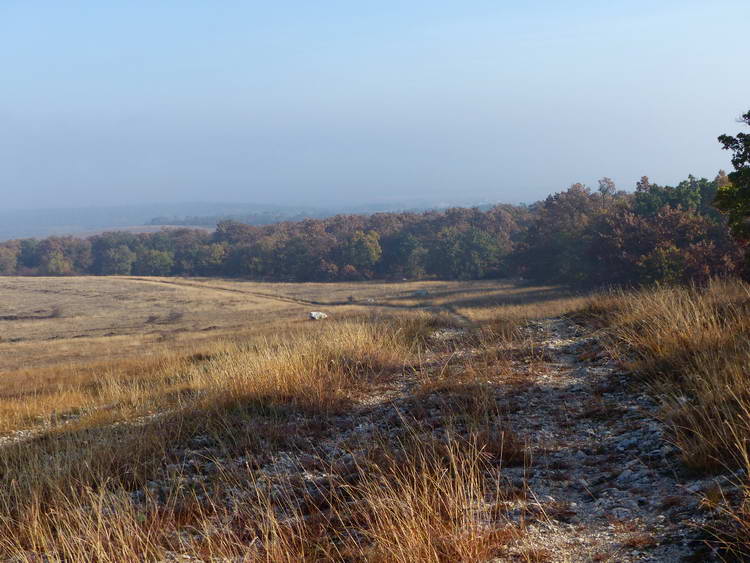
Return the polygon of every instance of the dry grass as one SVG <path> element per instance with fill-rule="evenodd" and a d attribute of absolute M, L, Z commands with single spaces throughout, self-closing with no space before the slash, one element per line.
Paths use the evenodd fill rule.
<path fill-rule="evenodd" d="M 519 528 L 510 524 L 487 497 L 498 492 L 487 490 L 482 453 L 472 444 L 455 439 L 439 445 L 414 436 L 390 465 L 360 467 L 347 479 L 332 477 L 332 487 L 312 504 L 299 505 L 291 496 L 272 497 L 252 476 L 228 470 L 222 474 L 222 485 L 243 501 L 230 508 L 206 490 L 183 491 L 178 485 L 184 476 L 176 475 L 170 484 L 171 496 L 162 503 L 147 495 L 145 503 L 134 503 L 130 491 L 121 485 L 76 486 L 47 490 L 44 498 L 36 494 L 24 501 L 24 511 L 0 522 L 0 551 L 3 555 L 31 561 L 40 552 L 55 560 L 86 561 L 162 560 L 168 552 L 189 553 L 200 557 L 235 558 L 244 561 L 301 561 L 444 562 L 485 560 L 500 553 L 519 536 Z"/>
<path fill-rule="evenodd" d="M 79 366 L 64 366 L 4 374 L 0 400 L 0 430 L 5 432 L 40 426 L 56 426 L 74 419 L 77 425 L 127 419 L 193 404 L 198 396 L 212 403 L 218 403 L 217 391 L 223 404 L 230 399 L 246 399 L 249 392 L 259 402 L 276 398 L 284 404 L 294 399 L 296 408 L 306 404 L 329 408 L 342 399 L 344 389 L 349 396 L 363 383 L 404 367 L 433 324 L 432 318 L 417 313 L 394 318 L 377 320 L 366 317 L 321 324 L 311 323 L 290 326 L 284 331 L 252 336 L 240 341 L 214 341 L 188 353 L 176 352 L 153 357 L 122 359 Z"/>
<path fill-rule="evenodd" d="M 630 369 L 641 376 L 658 394 L 663 402 L 665 418 L 674 429 L 676 443 L 682 450 L 687 464 L 699 470 L 723 468 L 743 462 L 745 447 L 738 442 L 750 435 L 750 388 L 747 384 L 748 367 L 750 363 L 750 287 L 739 282 L 715 282 L 706 288 L 666 288 L 640 292 L 603 295 L 595 298 L 587 311 L 596 316 L 606 324 L 622 361 Z"/>
<path fill-rule="evenodd" d="M 750 286 L 737 281 L 716 281 L 703 288 L 661 288 L 633 293 L 619 293 L 596 296 L 583 313 L 594 318 L 612 337 L 613 352 L 619 354 L 623 364 L 641 378 L 661 400 L 663 417 L 673 430 L 673 440 L 680 449 L 686 466 L 700 472 L 743 468 L 745 476 L 750 474 L 750 385 Z M 719 535 L 729 548 L 744 555 L 750 555 L 750 514 L 746 502 L 750 495 L 750 484 L 744 476 L 739 484 L 743 494 L 741 499 L 705 500 L 714 506 L 719 506 L 733 525 L 725 527 Z"/>
<path fill-rule="evenodd" d="M 339 317 L 353 314 L 406 312 L 425 309 L 453 311 L 470 319 L 491 307 L 529 302 L 560 293 L 556 288 L 528 288 L 501 281 L 432 282 L 284 283 L 265 283 L 235 280 L 186 278 L 82 277 L 0 277 L 0 373 L 47 366 L 79 365 L 147 354 L 157 356 L 177 350 L 189 351 L 220 339 L 239 339 L 281 331 L 305 322 L 309 311 L 322 309 Z M 428 291 L 426 296 L 414 296 L 418 291 Z"/>
<path fill-rule="evenodd" d="M 52 405 L 77 405 L 74 417 L 4 446 L 0 474 L 6 486 L 0 491 L 0 556 L 29 560 L 40 554 L 59 560 L 121 561 L 161 559 L 170 551 L 215 557 L 238 557 L 251 561 L 356 560 L 366 561 L 468 561 L 493 556 L 514 538 L 516 531 L 496 513 L 484 480 L 489 437 L 479 443 L 454 438 L 438 443 L 412 438 L 390 456 L 394 462 L 356 467 L 312 506 L 302 507 L 294 495 L 278 498 L 264 493 L 251 466 L 239 471 L 216 464 L 222 477 L 212 482 L 213 491 L 192 485 L 188 474 L 163 472 L 175 458 L 175 452 L 199 436 L 219 445 L 220 452 L 267 456 L 273 439 L 284 449 L 294 442 L 293 432 L 277 432 L 275 428 L 292 428 L 302 414 L 322 423 L 346 411 L 357 394 L 407 369 L 414 369 L 436 320 L 426 315 L 405 315 L 397 317 L 308 324 L 302 329 L 241 344 L 218 343 L 214 349 L 186 356 L 176 354 L 159 362 L 110 366 L 111 372 L 95 380 L 92 373 L 75 372 L 76 386 L 59 382 L 57 387 L 28 394 L 38 413 Z M 10 426 L 30 416 L 30 405 L 13 414 L 10 400 L 4 402 L 3 423 Z M 241 504 L 233 509 L 218 499 L 228 489 Z M 148 487 L 154 478 L 165 484 L 157 493 Z"/>
<path fill-rule="evenodd" d="M 520 324 L 530 319 L 544 318 L 561 315 L 580 308 L 587 302 L 588 293 L 582 293 L 558 286 L 537 286 L 521 285 L 507 282 L 490 287 L 478 287 L 470 291 L 465 290 L 453 293 L 442 302 L 452 310 L 478 324 L 485 325 L 489 324 L 499 329 L 504 323 Z"/>
<path fill-rule="evenodd" d="M 498 553 L 518 536 L 519 530 L 506 521 L 503 514 L 497 512 L 499 503 L 489 503 L 488 498 L 502 498 L 502 491 L 489 490 L 483 473 L 489 469 L 484 458 L 486 452 L 476 443 L 449 436 L 445 442 L 425 441 L 421 436 L 413 435 L 403 449 L 408 455 L 399 454 L 399 460 L 373 468 L 375 472 L 364 475 L 358 489 L 365 508 L 361 516 L 363 525 L 360 532 L 365 536 L 365 558 L 369 561 L 409 562 L 414 561 L 480 561 L 489 559 Z"/>
<path fill-rule="evenodd" d="M 502 282 L 429 282 L 338 284 L 271 284 L 221 280 L 99 277 L 37 278 L 0 277 L 0 371 L 4 375 L 0 395 L 0 432 L 59 424 L 72 419 L 118 420 L 177 406 L 186 394 L 200 392 L 206 382 L 186 376 L 209 359 L 233 357 L 237 363 L 242 349 L 278 340 L 270 355 L 289 353 L 290 347 L 299 345 L 291 336 L 308 332 L 330 338 L 321 327 L 312 326 L 305 320 L 310 301 L 330 303 L 323 308 L 337 319 L 363 318 L 362 314 L 418 318 L 423 304 L 430 312 L 432 326 L 454 324 L 462 319 L 449 311 L 472 302 L 473 312 L 488 311 L 480 332 L 472 333 L 470 341 L 455 342 L 451 346 L 475 345 L 482 349 L 484 358 L 477 358 L 467 368 L 487 372 L 500 369 L 496 364 L 507 359 L 506 351 L 498 349 L 499 344 L 515 337 L 521 319 L 541 315 L 539 303 L 520 304 L 525 300 L 557 294 L 554 288 L 525 288 Z M 354 295 L 354 304 L 336 304 L 346 295 Z M 421 323 L 404 324 L 400 331 L 414 331 Z M 498 305 L 504 293 L 510 304 L 504 309 Z M 414 291 L 427 290 L 428 295 L 415 300 Z M 425 336 L 403 333 L 405 340 Z"/>
<path fill-rule="evenodd" d="M 480 291 L 474 284 L 429 284 L 429 297 L 416 304 L 409 299 L 423 284 L 343 284 L 276 288 L 266 284 L 210 280 L 26 279 L 3 278 L 4 296 L 26 290 L 29 301 L 16 299 L 3 324 L 20 340 L 1 344 L 18 360 L 36 346 L 43 365 L 57 357 L 59 364 L 6 372 L 0 392 L 0 429 L 7 435 L 0 458 L 0 557 L 31 560 L 42 554 L 53 559 L 89 561 L 158 560 L 172 552 L 260 561 L 342 560 L 357 561 L 467 561 L 493 557 L 514 541 L 519 532 L 498 512 L 500 491 L 488 489 L 487 473 L 522 454 L 524 448 L 508 430 L 483 424 L 496 413 L 486 390 L 475 385 L 503 363 L 493 327 L 459 343 L 443 344 L 428 338 L 437 328 L 462 324 L 446 303 L 430 304 L 436 292 Z M 348 417 L 355 402 L 402 373 L 420 373 L 431 346 L 450 356 L 450 347 L 468 344 L 487 348 L 480 361 L 465 364 L 465 386 L 459 390 L 442 389 L 442 397 L 456 396 L 446 420 L 462 420 L 472 431 L 435 440 L 414 430 L 400 430 L 404 443 L 386 445 L 375 462 L 334 469 L 330 485 L 313 498 L 297 492 L 293 483 L 276 483 L 289 494 L 274 495 L 255 468 L 275 452 L 309 448 Z M 219 454 L 211 480 L 196 482 L 179 457 L 198 439 L 211 443 Z M 314 300 L 325 298 L 333 317 L 324 323 L 301 322 Z M 19 319 L 40 294 L 38 309 L 49 308 L 43 318 Z M 177 333 L 161 344 L 138 333 L 144 331 Z M 222 327 L 204 335 L 201 327 L 227 315 Z M 254 460 L 243 468 L 224 463 L 239 456 Z M 338 293 L 355 294 L 353 302 L 338 304 Z M 74 356 L 67 347 L 79 347 Z"/>
<path fill-rule="evenodd" d="M 512 544 L 523 545 L 521 528 L 509 524 L 501 510 L 505 493 L 494 488 L 505 465 L 528 465 L 532 454 L 525 439 L 504 424 L 503 407 L 493 392 L 497 382 L 523 386 L 510 367 L 522 357 L 532 370 L 537 353 L 523 323 L 583 308 L 586 318 L 606 330 L 612 351 L 663 400 L 663 412 L 688 465 L 699 471 L 740 465 L 750 471 L 750 396 L 746 382 L 750 357 L 750 289 L 739 283 L 716 283 L 705 289 L 665 289 L 584 297 L 554 287 L 532 288 L 499 281 L 338 284 L 267 284 L 222 280 L 95 278 L 0 278 L 0 297 L 15 304 L 0 312 L 3 384 L 0 388 L 0 477 L 0 558 L 100 561 L 160 560 L 171 552 L 252 561 L 476 561 L 504 555 Z M 317 446 L 351 422 L 354 407 L 406 373 L 416 382 L 411 404 L 395 424 L 401 441 L 365 445 L 369 453 L 342 467 L 330 467 L 329 482 L 314 492 L 257 470 L 278 452 L 304 453 L 312 468 Z M 721 536 L 739 552 L 747 548 L 750 519 L 746 501 L 721 497 L 710 501 L 733 522 L 734 536 Z M 197 439 L 214 444 L 213 474 L 204 481 L 180 464 Z M 317 308 L 333 314 L 325 323 L 305 322 L 306 313 Z M 585 416 L 596 417 L 610 407 L 594 397 Z M 544 561 L 550 554 L 533 549 L 521 557 Z M 450 339 L 429 338 L 440 327 L 451 327 Z M 429 426 L 437 411 L 442 435 Z M 226 462 L 245 458 L 244 466 Z M 633 547 L 646 540 L 633 536 Z"/>
<path fill-rule="evenodd" d="M 304 318 L 303 306 L 256 296 L 189 286 L 142 282 L 125 278 L 96 277 L 36 278 L 0 277 L 0 371 L 11 371 L 48 366 L 78 365 L 149 354 L 157 356 L 177 349 L 188 350 L 232 334 Z"/>

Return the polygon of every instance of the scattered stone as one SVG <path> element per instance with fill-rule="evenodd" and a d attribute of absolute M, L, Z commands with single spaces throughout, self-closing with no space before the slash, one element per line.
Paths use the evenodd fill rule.
<path fill-rule="evenodd" d="M 499 426 L 513 432 L 525 453 L 516 465 L 506 463 L 507 452 L 488 441 L 485 450 L 490 482 L 501 490 L 500 497 L 486 501 L 502 507 L 501 518 L 524 527 L 523 543 L 496 560 L 530 560 L 523 553 L 544 553 L 546 562 L 611 560 L 626 563 L 640 561 L 675 563 L 693 555 L 707 517 L 699 508 L 699 493 L 711 487 L 711 480 L 680 481 L 675 447 L 663 442 L 666 429 L 656 417 L 659 407 L 651 398 L 629 389 L 628 380 L 593 338 L 561 318 L 531 322 L 523 331 L 535 343 L 534 355 L 543 350 L 543 358 L 514 357 L 501 374 L 490 374 L 481 382 L 496 402 Z M 424 437 L 443 444 L 448 430 L 467 437 L 469 425 L 446 414 L 456 397 L 445 391 L 432 391 L 417 398 L 414 391 L 428 372 L 447 374 L 446 357 L 434 352 L 424 360 L 424 373 L 417 374 L 407 370 L 371 394 L 362 397 L 350 413 L 330 417 L 324 425 L 316 415 L 299 415 L 284 433 L 300 439 L 289 447 L 270 445 L 243 456 L 220 458 L 221 452 L 210 436 L 199 435 L 174 450 L 162 476 L 131 495 L 136 506 L 170 497 L 168 485 L 179 475 L 180 485 L 205 494 L 214 474 L 235 471 L 251 475 L 254 488 L 271 499 L 298 498 L 303 515 L 325 506 L 330 490 L 341 483 L 354 484 L 367 464 L 390 463 L 394 459 L 379 457 L 377 448 L 386 443 L 398 448 L 404 421 L 415 424 Z M 431 341 L 467 342 L 464 346 L 451 346 L 450 359 L 469 358 L 481 350 L 472 350 L 466 329 L 446 328 L 433 332 Z M 249 490 L 226 485 L 210 502 L 223 502 L 231 509 L 251 500 Z M 450 375 L 458 377 L 469 369 L 469 364 L 451 366 Z M 309 312 L 310 320 L 326 319 L 325 312 Z M 578 416 L 595 405 L 597 416 Z M 708 551 L 701 561 L 716 560 L 717 555 Z M 175 552 L 170 560 L 190 560 Z M 314 435 L 303 430 L 308 425 L 317 427 Z M 418 290 L 413 296 L 426 297 L 428 290 Z M 606 554 L 606 558 L 594 559 L 594 554 Z"/>

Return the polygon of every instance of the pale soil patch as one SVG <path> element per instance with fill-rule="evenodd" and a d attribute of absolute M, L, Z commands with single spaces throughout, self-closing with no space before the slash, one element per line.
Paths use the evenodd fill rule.
<path fill-rule="evenodd" d="M 506 415 L 511 426 L 522 430 L 532 445 L 533 461 L 526 468 L 506 468 L 505 477 L 526 484 L 530 496 L 517 504 L 518 518 L 531 515 L 526 544 L 529 549 L 543 550 L 549 554 L 548 561 L 633 561 L 678 562 L 704 548 L 701 530 L 711 515 L 700 507 L 700 493 L 718 484 L 730 485 L 726 477 L 696 479 L 686 472 L 677 449 L 668 443 L 666 427 L 659 421 L 659 405 L 648 395 L 629 389 L 630 381 L 620 365 L 612 360 L 594 339 L 568 320 L 558 318 L 534 322 L 529 325 L 545 361 L 531 375 L 530 384 L 514 396 L 515 410 Z M 699 556 L 702 561 L 714 560 L 710 551 L 704 549 Z"/>

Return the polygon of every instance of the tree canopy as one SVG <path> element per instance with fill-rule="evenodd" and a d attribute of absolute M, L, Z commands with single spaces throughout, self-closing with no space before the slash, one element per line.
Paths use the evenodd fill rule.
<path fill-rule="evenodd" d="M 722 135 L 718 138 L 724 149 L 732 152 L 732 163 L 735 170 L 729 174 L 725 183 L 718 187 L 715 200 L 716 207 L 726 214 L 733 234 L 746 248 L 750 242 L 750 134 L 740 132 L 736 136 Z M 750 127 L 750 110 L 742 116 L 741 121 Z M 750 249 L 746 256 L 746 273 L 750 273 Z"/>
<path fill-rule="evenodd" d="M 214 232 L 185 228 L 142 234 L 112 232 L 86 238 L 52 237 L 43 240 L 27 239 L 0 243 L 0 274 L 43 275 L 92 274 L 96 275 L 221 276 L 277 281 L 316 281 L 419 278 L 461 279 L 518 276 L 545 283 L 609 284 L 629 285 L 659 282 L 696 281 L 737 272 L 742 264 L 742 240 L 730 237 L 729 224 L 742 236 L 747 214 L 746 203 L 734 202 L 746 191 L 747 135 L 726 142 L 737 154 L 736 171 L 728 176 L 721 172 L 712 180 L 690 176 L 675 186 L 660 186 L 643 176 L 632 193 L 618 190 L 611 178 L 603 178 L 595 191 L 580 183 L 530 206 L 499 205 L 486 210 L 461 208 L 419 213 L 378 213 L 371 215 L 348 215 L 256 226 L 223 220 Z M 715 196 L 727 211 L 729 220 L 710 205 Z"/>

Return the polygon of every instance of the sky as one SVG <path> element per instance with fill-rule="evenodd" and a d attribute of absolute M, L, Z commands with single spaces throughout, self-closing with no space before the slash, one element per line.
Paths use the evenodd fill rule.
<path fill-rule="evenodd" d="M 0 206 L 16 209 L 207 201 L 320 205 L 425 200 L 437 202 L 532 202 L 579 181 L 595 187 L 598 177 L 611 176 L 621 189 L 631 189 L 642 174 L 661 184 L 672 184 L 690 175 L 713 177 L 719 168 L 730 169 L 729 155 L 720 149 L 716 136 L 741 130 L 736 118 L 750 108 L 750 47 L 747 38 L 750 4 L 747 0 L 476 1 L 436 0 L 247 1 L 147 0 L 0 0 Z"/>

